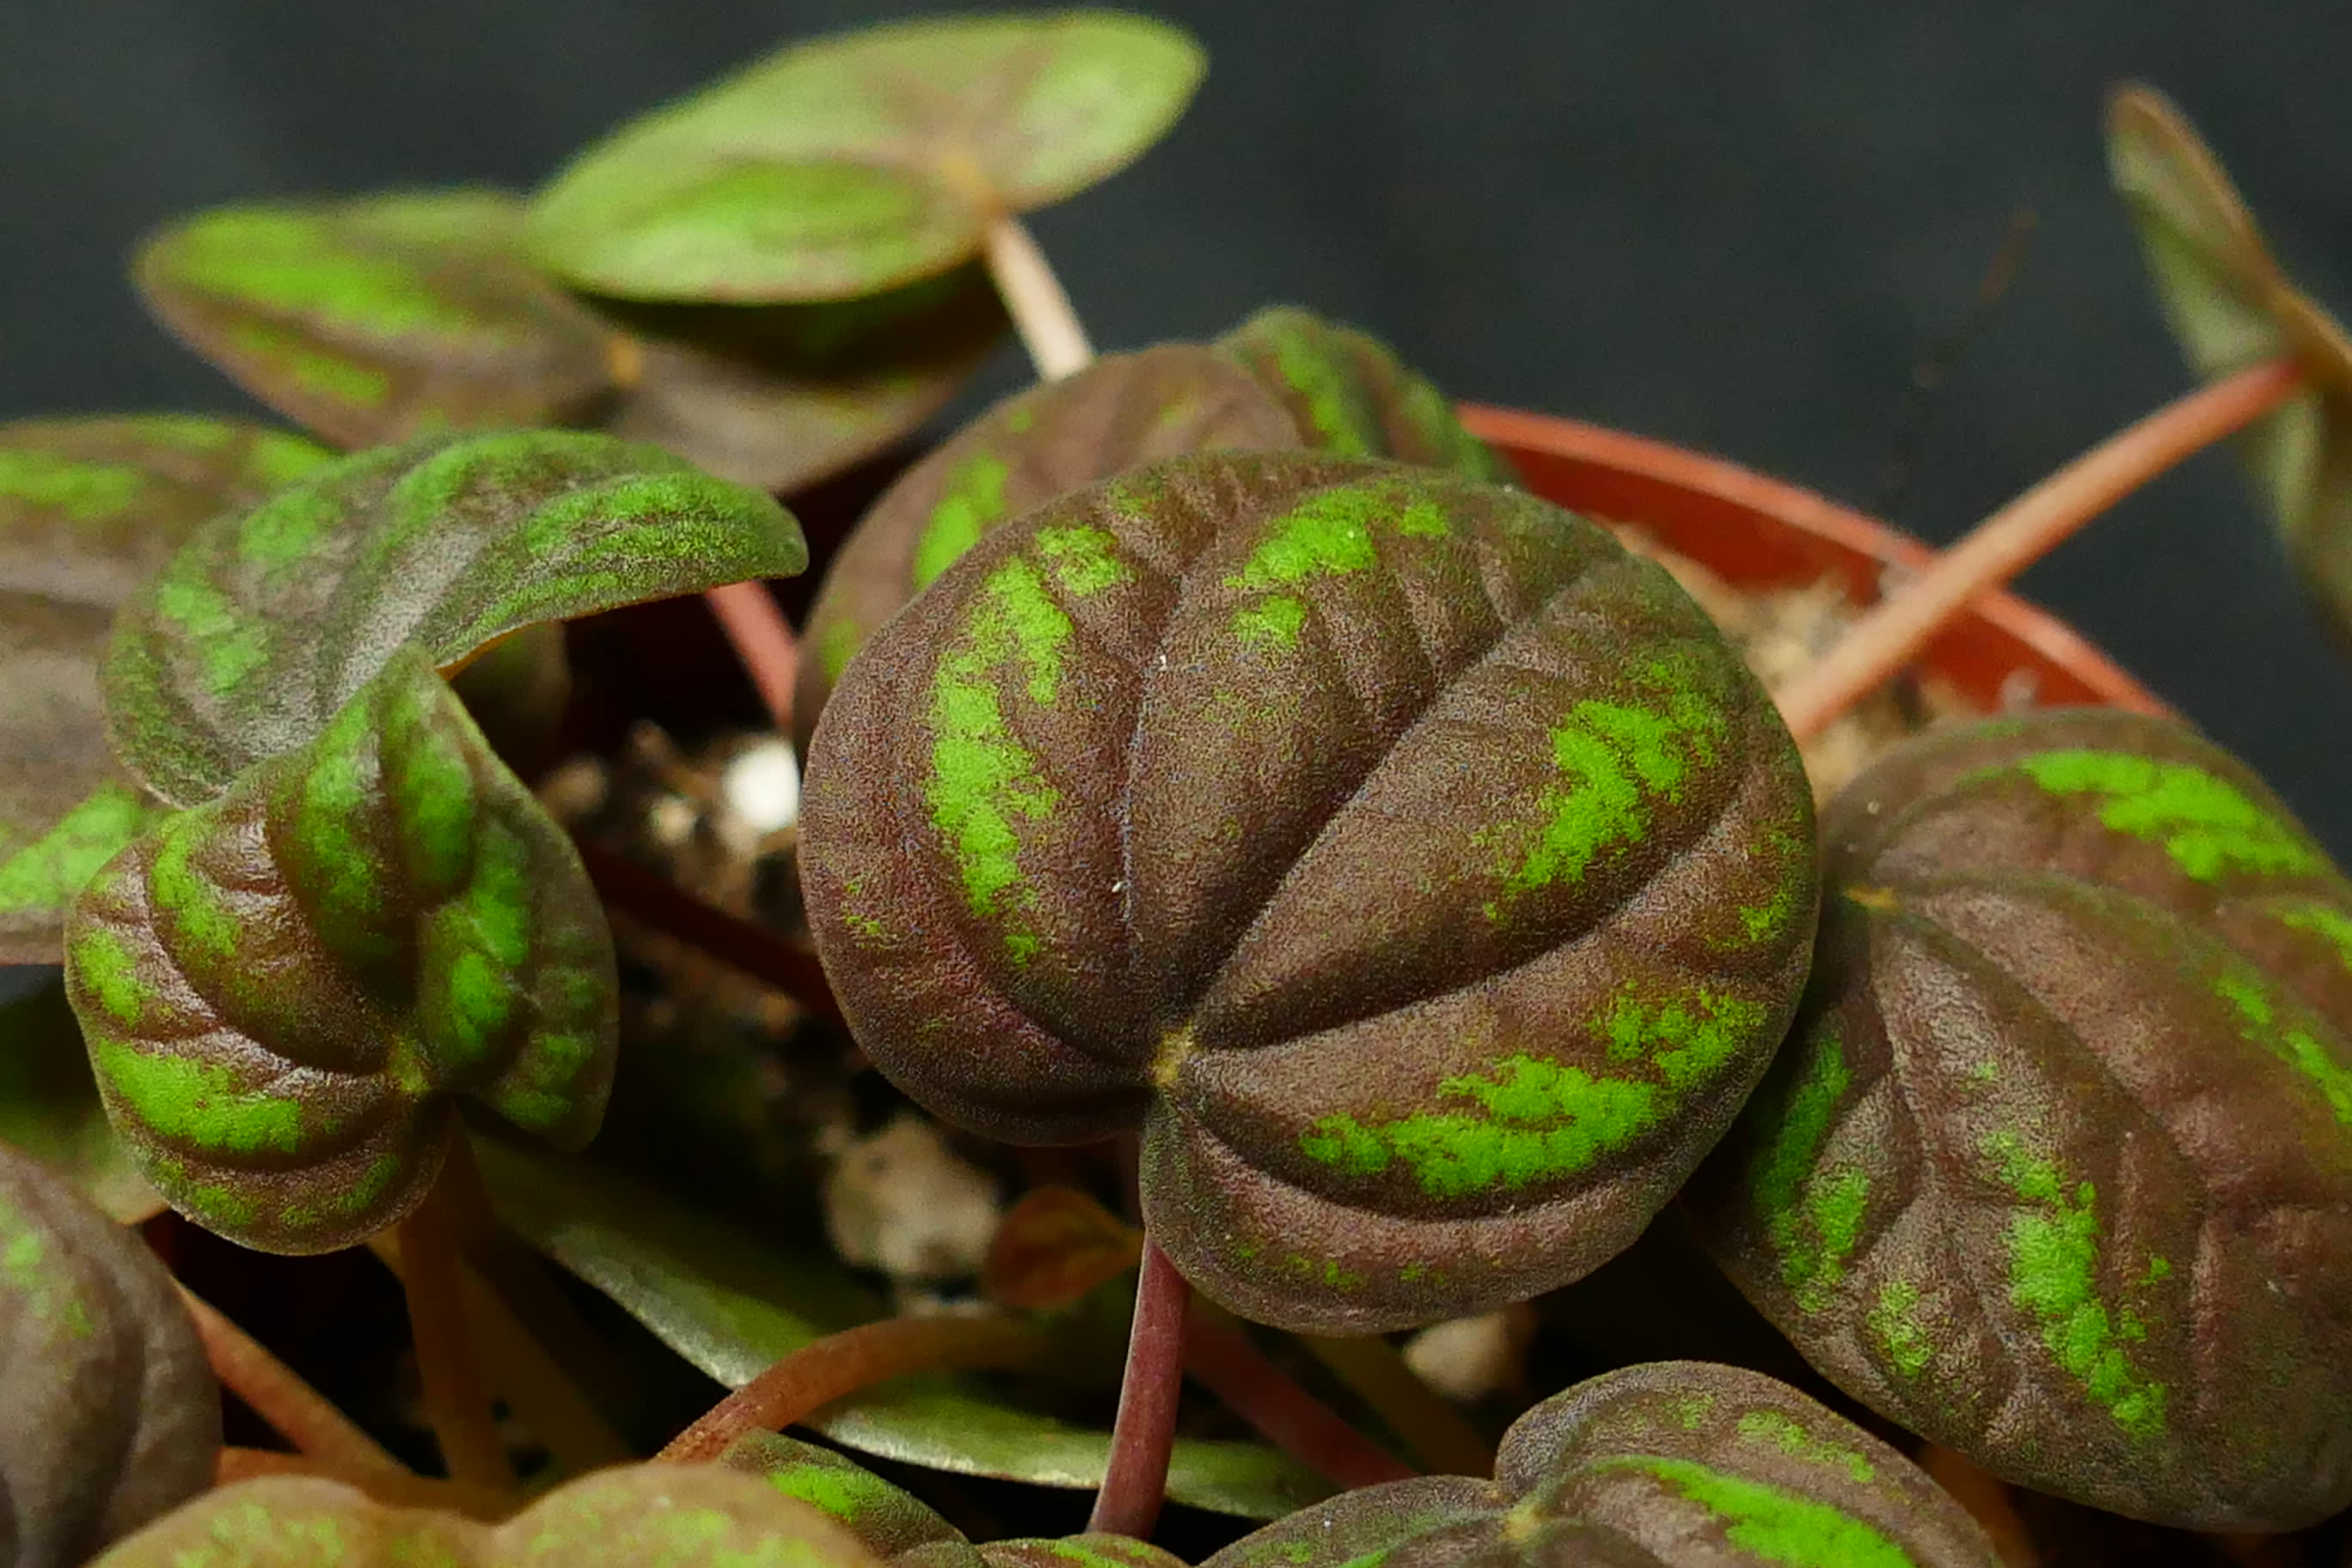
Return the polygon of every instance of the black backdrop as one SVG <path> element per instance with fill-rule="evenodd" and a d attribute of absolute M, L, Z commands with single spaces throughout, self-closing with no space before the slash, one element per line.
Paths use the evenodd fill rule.
<path fill-rule="evenodd" d="M 1715 450 L 1864 507 L 1882 503 L 1913 365 L 1958 321 L 2021 205 L 2040 220 L 2022 272 L 1936 401 L 1896 521 L 1941 541 L 2086 444 L 2186 387 L 2104 174 L 2097 119 L 2105 83 L 2144 75 L 2177 96 L 2230 162 L 2290 265 L 2320 295 L 2352 308 L 2352 7 L 2338 0 L 2222 5 L 2205 0 L 1829 0 L 1806 6 L 1453 0 L 1160 0 L 1157 11 L 1198 31 L 1213 57 L 1210 79 L 1185 122 L 1134 170 L 1034 223 L 1102 347 L 1214 331 L 1270 300 L 1293 299 L 1376 330 L 1457 395 L 1588 417 Z M 373 5 L 247 0 L 0 0 L 0 416 L 137 407 L 240 408 L 241 396 L 148 326 L 118 277 L 126 246 L 170 214 L 226 199 L 466 180 L 527 185 L 619 119 L 792 37 L 919 10 L 861 0 L 409 0 Z M 2232 463 L 2210 454 L 2132 500 L 2023 584 L 2271 777 L 2343 858 L 2352 859 L 2352 677 L 2300 600 Z"/>

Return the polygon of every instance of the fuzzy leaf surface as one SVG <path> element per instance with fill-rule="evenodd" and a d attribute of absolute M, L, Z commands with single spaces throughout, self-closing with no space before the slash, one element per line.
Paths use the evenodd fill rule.
<path fill-rule="evenodd" d="M 1428 380 L 1403 363 L 1387 345 L 1374 337 L 1297 307 L 1273 307 L 1261 310 L 1218 342 L 1216 347 L 1246 368 L 1294 416 L 1300 444 L 1339 458 L 1382 458 L 1442 468 L 1494 483 L 1516 483 L 1516 475 L 1504 460 L 1462 426 L 1450 401 Z"/>
<path fill-rule="evenodd" d="M 2150 88 L 2136 85 L 2119 89 L 2108 102 L 2107 147 L 2112 182 L 2130 208 L 2166 319 L 2195 374 L 2211 383 L 2269 360 L 2293 359 L 2304 369 L 2305 386 L 2251 427 L 2240 441 L 2262 496 L 2307 593 L 2342 638 L 2352 642 L 2352 340 L 2334 317 L 2294 285 L 2275 262 L 2228 174 L 2176 107 Z"/>
<path fill-rule="evenodd" d="M 525 431 L 436 438 L 344 458 L 245 513 L 208 522 L 119 614 L 102 675 L 110 738 L 118 758 L 151 792 L 177 805 L 214 798 L 247 766 L 304 744 L 407 643 L 418 643 L 445 668 L 520 627 L 761 576 L 794 574 L 806 565 L 806 545 L 794 521 L 764 494 L 711 478 L 662 449 L 593 433 Z"/>
<path fill-rule="evenodd" d="M 1475 1563 L 1492 1568 L 1574 1563 L 1600 1568 L 1993 1568 L 1999 1560 L 1982 1532 L 1955 1501 L 1901 1454 L 1791 1388 L 1743 1368 L 1685 1362 L 1639 1364 L 1585 1382 L 1532 1408 L 1506 1433 L 1492 1483 L 1454 1477 L 1424 1477 L 1353 1491 L 1258 1531 L 1206 1559 L 1202 1568 L 1446 1568 Z"/>
<path fill-rule="evenodd" d="M 329 453 L 299 438 L 237 421 L 175 416 L 122 416 L 0 425 L 0 963 L 58 962 L 64 911 L 89 876 L 156 815 L 117 768 L 107 744 L 98 672 L 117 605 L 164 564 L 198 525 L 216 514 L 243 510 L 329 460 Z"/>
<path fill-rule="evenodd" d="M 594 1134 L 609 1090 L 616 1041 L 617 984 L 610 933 L 570 839 L 495 756 L 420 648 L 405 648 L 305 747 L 254 766 L 216 800 L 175 815 L 107 866 L 79 900 L 68 934 L 68 982 L 110 1116 L 148 1179 L 179 1211 L 240 1244 L 283 1254 L 329 1251 L 363 1240 L 413 1209 L 438 1173 L 462 1093 L 551 1142 L 576 1148 Z"/>
<path fill-rule="evenodd" d="M 96 1086 L 79 1026 L 58 981 L 53 981 L 0 1006 L 0 1142 L 36 1157 L 68 1179 L 119 1225 L 139 1224 L 167 1206 L 144 1179 L 109 1122 Z"/>
<path fill-rule="evenodd" d="M 1190 457 L 1063 498 L 987 535 L 866 646 L 816 729 L 800 847 L 806 902 L 821 954 L 860 1044 L 890 1078 L 939 1114 L 994 1137 L 1049 1143 L 1140 1130 L 1147 1226 L 1191 1280 L 1240 1314 L 1297 1331 L 1368 1333 L 1519 1300 L 1583 1274 L 1631 1242 L 1720 1134 L 1764 1068 L 1805 973 L 1815 900 L 1810 793 L 1784 726 L 1737 656 L 1672 580 L 1591 524 L 1521 493 L 1404 466 L 1267 452 Z"/>
<path fill-rule="evenodd" d="M 848 660 L 879 626 L 994 527 L 1070 491 L 1167 458 L 1216 449 L 1269 449 L 1303 445 L 1288 410 L 1238 365 L 1211 349 L 1191 344 L 1168 344 L 1102 358 L 1063 380 L 1033 385 L 999 402 L 909 468 L 880 497 L 833 557 L 803 637 L 814 656 L 803 659 L 793 707 L 804 740 Z"/>
<path fill-rule="evenodd" d="M 1923 737 L 1857 777 L 1824 813 L 1825 908 L 1813 984 L 1765 1085 L 1686 1196 L 1719 1263 L 1820 1371 L 1876 1411 L 2020 1484 L 2155 1522 L 2211 1530 L 2293 1529 L 2352 1500 L 2352 885 L 2252 772 L 2183 725 L 2087 708 L 2053 710 Z"/>
<path fill-rule="evenodd" d="M 624 298 L 768 302 L 851 298 L 938 273 L 974 256 L 994 213 L 1025 211 L 1071 195 L 1129 163 L 1167 131 L 1190 100 L 1206 65 L 1197 44 L 1175 26 L 1115 11 L 929 17 L 797 44 L 624 128 L 574 159 L 534 201 L 530 234 L 538 262 L 577 288 Z"/>
<path fill-rule="evenodd" d="M 0 1340 L 10 1351 L 0 1369 L 0 1557 L 16 1568 L 79 1568 L 95 1551 L 208 1488 L 221 1438 L 219 1393 L 204 1350 L 169 1275 L 134 1232 L 118 1226 L 37 1159 L 0 1143 Z"/>
<path fill-rule="evenodd" d="M 340 446 L 363 448 L 462 428 L 590 423 L 616 393 L 615 331 L 525 262 L 520 241 L 523 208 L 519 198 L 491 189 L 401 191 L 346 200 L 217 207 L 175 222 L 142 243 L 132 273 L 148 307 L 176 336 L 259 399 Z"/>
<path fill-rule="evenodd" d="M 605 1295 L 687 1361 L 728 1387 L 740 1386 L 783 1356 L 828 1333 L 886 1315 L 886 1308 L 830 1258 L 782 1248 L 602 1170 L 486 1139 L 476 1141 L 483 1173 L 502 1222 L 534 1248 Z M 992 1381 L 965 1373 L 904 1377 L 831 1405 L 805 1425 L 835 1442 L 883 1459 L 1066 1489 L 1097 1488 L 1107 1468 L 1110 1437 L 1012 1402 Z M 1300 1464 L 1256 1442 L 1184 1440 L 1175 1446 L 1167 1495 L 1190 1506 L 1255 1519 L 1277 1518 L 1329 1489 Z"/>
<path fill-rule="evenodd" d="M 458 1515 L 379 1503 L 341 1483 L 307 1478 L 267 1478 L 219 1489 L 117 1546 L 91 1568 L 567 1568 L 592 1563 L 609 1568 L 879 1568 L 880 1560 L 824 1514 L 737 1471 L 716 1466 L 645 1464 L 613 1468 L 565 1483 L 499 1525 Z"/>

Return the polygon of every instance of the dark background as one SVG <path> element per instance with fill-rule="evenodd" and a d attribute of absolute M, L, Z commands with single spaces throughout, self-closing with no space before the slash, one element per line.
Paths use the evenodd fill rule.
<path fill-rule="evenodd" d="M 1717 451 L 1864 507 L 1886 506 L 1914 365 L 1958 322 L 2021 205 L 2039 219 L 2022 270 L 1935 401 L 1895 521 L 1942 541 L 2066 458 L 2189 384 L 2151 303 L 2124 215 L 2106 191 L 2098 121 L 2105 86 L 2137 75 L 2170 90 L 2227 159 L 2290 267 L 2319 297 L 2352 306 L 2352 5 L 1861 0 L 1798 6 L 1308 0 L 1163 0 L 1150 8 L 1197 31 L 1213 59 L 1208 83 L 1178 131 L 1131 172 L 1034 222 L 1102 348 L 1218 331 L 1264 302 L 1292 299 L 1373 329 L 1456 395 L 1591 418 Z M 147 324 L 119 274 L 135 236 L 172 214 L 230 199 L 469 180 L 528 185 L 615 121 L 792 37 L 921 8 L 777 0 L 413 0 L 371 5 L 227 0 L 0 0 L 0 416 L 147 407 L 238 410 L 242 396 Z M 2155 485 L 2032 574 L 2022 584 L 2271 777 L 2342 858 L 2352 859 L 2351 676 L 2301 602 L 2235 465 L 2213 453 Z M 1022 369 L 1007 355 L 992 384 L 1012 386 Z"/>

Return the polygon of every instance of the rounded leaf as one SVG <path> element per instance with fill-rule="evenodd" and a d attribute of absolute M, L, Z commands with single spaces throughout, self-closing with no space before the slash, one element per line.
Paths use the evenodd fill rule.
<path fill-rule="evenodd" d="M 802 661 L 793 709 L 804 739 L 848 660 L 871 633 L 992 529 L 1063 494 L 1136 467 L 1201 450 L 1278 448 L 1301 445 L 1289 414 L 1246 373 L 1212 350 L 1185 343 L 1104 357 L 1060 381 L 1038 384 L 1001 401 L 908 469 L 876 503 L 834 556 L 803 636 L 814 656 Z"/>
<path fill-rule="evenodd" d="M 1295 307 L 1271 307 L 1258 312 L 1216 342 L 1217 349 L 1240 363 L 1291 412 L 1302 445 L 1341 458 L 1385 458 L 1443 468 L 1496 483 L 1517 482 L 1509 465 L 1462 426 L 1449 400 L 1429 380 L 1410 369 L 1379 339 Z"/>
<path fill-rule="evenodd" d="M 502 1524 L 493 1525 L 458 1515 L 379 1503 L 341 1483 L 306 1478 L 268 1478 L 221 1488 L 121 1543 L 91 1568 L 570 1568 L 584 1563 L 616 1568 L 879 1568 L 880 1560 L 819 1511 L 723 1466 L 652 1463 L 612 1468 L 564 1484 Z"/>
<path fill-rule="evenodd" d="M 534 201 L 530 234 L 538 261 L 575 287 L 623 298 L 763 302 L 852 298 L 944 270 L 977 254 L 986 225 L 999 211 L 1024 211 L 1069 196 L 1129 163 L 1167 131 L 1190 100 L 1205 66 L 1197 45 L 1169 24 L 1105 10 L 928 18 L 826 37 L 789 47 L 689 98 L 634 122 L 574 159 Z"/>
<path fill-rule="evenodd" d="M 1260 1531 L 1208 1558 L 1202 1568 L 1373 1568 L 1573 1564 L 1610 1568 L 1994 1568 L 1993 1548 L 1961 1507 L 1902 1455 L 1796 1391 L 1752 1371 L 1701 1363 L 1658 1363 L 1636 1365 L 1588 1381 L 1531 1408 L 1505 1435 L 1493 1484 L 1446 1476 L 1416 1479 L 1355 1491 Z"/>
<path fill-rule="evenodd" d="M 1672 579 L 1592 525 L 1524 494 L 1413 468 L 1273 453 L 1192 457 L 1063 498 L 988 535 L 875 637 L 817 726 L 800 848 L 811 928 L 860 1044 L 892 1079 L 950 1121 L 1018 1142 L 1080 1141 L 1139 1127 L 1148 1226 L 1190 1279 L 1235 1311 L 1287 1328 L 1365 1332 L 1474 1311 L 1565 1283 L 1629 1243 L 1727 1125 L 1768 1061 L 1804 973 L 1815 900 L 1811 804 L 1791 742 L 1751 675 Z"/>
<path fill-rule="evenodd" d="M 609 1089 L 618 1028 L 615 960 L 601 910 L 568 837 L 496 758 L 420 649 L 404 648 L 308 746 L 250 768 L 218 800 L 175 815 L 103 868 L 78 901 L 68 933 L 67 979 L 110 1119 L 151 1182 L 174 1207 L 217 1233 L 260 1250 L 309 1254 L 354 1245 L 402 1217 L 429 1189 L 457 1121 L 453 1095 L 465 1094 L 550 1142 L 576 1148 L 594 1134 Z"/>
<path fill-rule="evenodd" d="M 2196 374 L 2212 382 L 2270 360 L 2294 359 L 2304 373 L 2304 385 L 2279 408 L 2249 426 L 2241 446 L 2305 589 L 2342 637 L 2352 640 L 2352 339 L 2328 312 L 2294 286 L 2269 253 L 2248 210 L 2221 163 L 2174 105 L 2151 88 L 2132 83 L 2115 91 L 2108 105 L 2107 147 L 2112 181 L 2130 208 L 2167 321 Z"/>
<path fill-rule="evenodd" d="M 344 447 L 370 447 L 459 428 L 586 423 L 616 394 L 617 333 L 522 259 L 520 200 L 492 189 L 403 191 L 349 200 L 225 206 L 177 221 L 142 244 L 132 274 L 149 307 L 178 337 L 262 401 Z"/>
<path fill-rule="evenodd" d="M 2291 1529 L 2352 1503 L 2352 888 L 2252 773 L 2179 723 L 2106 710 L 2059 710 L 1934 734 L 1888 756 L 1847 786 L 1824 816 L 1826 907 L 1813 985 L 1769 1078 L 1689 1194 L 1711 1248 L 1741 1288 L 1824 1373 L 1873 1408 L 2010 1479 L 2121 1513 L 2200 1529 Z"/>
<path fill-rule="evenodd" d="M 747 1436 L 729 1447 L 718 1462 L 728 1468 L 759 1477 L 779 1493 L 816 1509 L 854 1535 L 878 1558 L 892 1559 L 927 1547 L 969 1547 L 963 1533 L 929 1505 L 835 1450 L 775 1433 L 761 1432 Z"/>
<path fill-rule="evenodd" d="M 58 962 L 64 911 L 89 876 L 152 819 L 155 809 L 121 778 L 106 742 L 97 669 L 118 605 L 164 563 L 197 525 L 218 513 L 242 510 L 329 460 L 329 453 L 301 439 L 237 421 L 176 416 L 122 416 L 0 425 L 0 963 Z"/>
<path fill-rule="evenodd" d="M 0 1557 L 15 1568 L 76 1568 L 100 1547 L 209 1488 L 221 1437 L 220 1394 L 200 1342 L 170 1276 L 132 1231 L 119 1226 L 33 1157 L 0 1143 L 0 1342 L 7 1345 L 0 1383 Z"/>
<path fill-rule="evenodd" d="M 246 766 L 304 744 L 406 644 L 415 641 L 446 668 L 517 628 L 755 577 L 794 574 L 806 565 L 806 545 L 794 521 L 764 494 L 713 479 L 664 450 L 593 433 L 529 431 L 436 438 L 342 458 L 247 512 L 210 521 L 120 611 L 102 674 L 110 739 L 123 765 L 160 798 L 184 806 L 213 798 Z"/>

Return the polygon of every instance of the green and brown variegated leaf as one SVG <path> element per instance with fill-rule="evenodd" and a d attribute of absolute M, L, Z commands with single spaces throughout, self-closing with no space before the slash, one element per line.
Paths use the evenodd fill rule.
<path fill-rule="evenodd" d="M 1461 426 L 1451 403 L 1432 383 L 1405 365 L 1378 339 L 1291 306 L 1263 310 L 1218 342 L 1215 347 L 1242 364 L 1291 411 L 1301 444 L 1339 458 L 1385 458 L 1453 470 L 1470 478 L 1504 484 L 1517 481 L 1508 465 Z"/>
<path fill-rule="evenodd" d="M 270 1478 L 222 1488 L 116 1546 L 91 1568 L 569 1568 L 593 1563 L 604 1568 L 880 1568 L 880 1560 L 822 1512 L 724 1466 L 652 1464 L 613 1468 L 568 1482 L 499 1525 L 450 1513 L 382 1504 L 341 1483 L 306 1478 Z"/>
<path fill-rule="evenodd" d="M 0 425 L 0 963 L 57 962 L 64 910 L 89 876 L 153 816 L 155 810 L 120 773 L 107 745 L 97 670 L 117 605 L 160 568 L 200 523 L 219 513 L 242 510 L 329 460 L 329 454 L 308 442 L 243 422 L 181 416 L 121 416 Z"/>
<path fill-rule="evenodd" d="M 2291 358 L 2302 368 L 2305 384 L 2279 408 L 2250 427 L 2242 443 L 2262 495 L 2307 591 L 2342 637 L 2352 640 L 2352 340 L 2332 315 L 2294 286 L 2273 260 L 2243 202 L 2220 163 L 2173 104 L 2150 88 L 2135 84 L 2117 89 L 2108 101 L 2107 148 L 2112 182 L 2130 207 L 2167 321 L 2197 375 L 2214 382 L 2267 361 Z"/>
<path fill-rule="evenodd" d="M 304 744 L 405 645 L 415 641 L 446 668 L 518 628 L 751 578 L 797 574 L 806 563 L 806 545 L 794 521 L 764 494 L 711 478 L 660 448 L 585 432 L 525 431 L 431 439 L 342 458 L 240 516 L 222 517 L 197 530 L 161 573 L 121 607 L 102 674 L 110 739 L 120 760 L 151 792 L 177 805 L 211 800 L 245 767 Z"/>
<path fill-rule="evenodd" d="M 1089 1532 L 1064 1539 L 1037 1538 L 995 1541 L 975 1546 L 948 1521 L 916 1498 L 833 1451 L 776 1434 L 758 1433 L 737 1442 L 721 1458 L 721 1464 L 763 1478 L 776 1490 L 816 1508 L 852 1532 L 878 1557 L 906 1568 L 1181 1568 L 1181 1560 L 1145 1542 L 1107 1532 Z"/>
<path fill-rule="evenodd" d="M 640 361 L 635 382 L 604 426 L 616 436 L 660 444 L 717 476 L 777 493 L 811 484 L 877 454 L 929 420 L 982 365 L 1006 332 L 1008 318 L 983 268 L 970 265 L 874 296 L 835 302 L 761 307 L 633 307 L 619 301 L 600 302 L 635 332 Z"/>
<path fill-rule="evenodd" d="M 1315 1332 L 1375 1331 L 1517 1300 L 1581 1275 L 1632 1241 L 1728 1123 L 1767 1063 L 1805 974 L 1815 902 L 1810 795 L 1787 731 L 1734 651 L 1661 568 L 1626 553 L 1604 531 L 1522 493 L 1420 468 L 1267 452 L 1191 457 L 1067 496 L 989 534 L 874 637 L 817 726 L 802 826 L 803 890 L 820 952 L 862 1047 L 891 1079 L 949 1120 L 1012 1141 L 1069 1142 L 1139 1129 L 1148 1226 L 1192 1280 L 1245 1317 Z"/>
<path fill-rule="evenodd" d="M 1192 96 L 1205 66 L 1199 47 L 1177 27 L 1108 10 L 926 18 L 798 44 L 631 124 L 574 159 L 534 201 L 530 233 L 537 261 L 576 288 L 622 298 L 771 302 L 853 298 L 943 271 L 978 254 L 986 226 L 998 213 L 1025 211 L 1071 195 L 1129 163 L 1168 130 Z"/>
<path fill-rule="evenodd" d="M 59 982 L 53 978 L 0 1006 L 0 1142 L 32 1155 L 71 1182 L 119 1224 L 136 1224 L 152 1216 L 167 1206 L 142 1177 L 109 1122 L 96 1086 L 79 1027 Z"/>
<path fill-rule="evenodd" d="M 1847 787 L 1824 815 L 1825 911 L 1812 987 L 1766 1084 L 1688 1194 L 1717 1260 L 1821 1371 L 1878 1412 L 2019 1483 L 2141 1519 L 2207 1529 L 2292 1529 L 2352 1503 L 2352 887 L 2252 772 L 2179 724 L 2108 710 L 2061 710 L 1931 735 L 1883 760 Z"/>
<path fill-rule="evenodd" d="M 1698 1362 L 1638 1364 L 1584 1383 L 1533 1407 L 1505 1436 L 1493 1482 L 1431 1476 L 1357 1490 L 1265 1528 L 1208 1558 L 1202 1568 L 1546 1568 L 1556 1563 L 1608 1568 L 1995 1568 L 1993 1547 L 1958 1504 L 1905 1457 L 1798 1392 L 1754 1372 Z"/>
<path fill-rule="evenodd" d="M 627 363 L 616 331 L 526 263 L 520 243 L 522 203 L 493 189 L 403 191 L 352 199 L 220 207 L 177 221 L 142 243 L 132 273 L 149 308 L 181 339 L 259 399 L 341 447 L 360 448 L 467 428 L 594 423 L 619 391 L 615 373 Z"/>
<path fill-rule="evenodd" d="M 307 1254 L 352 1245 L 397 1220 L 427 1192 L 456 1125 L 456 1095 L 471 1097 L 526 1130 L 568 1148 L 585 1143 L 600 1122 L 614 1061 L 617 992 L 610 932 L 569 838 L 489 750 L 421 648 L 404 649 L 305 746 L 251 767 L 218 799 L 173 816 L 107 866 L 79 898 L 67 933 L 67 979 L 110 1116 L 150 1181 L 174 1207 L 217 1233 L 262 1250 Z"/>
<path fill-rule="evenodd" d="M 814 657 L 803 660 L 793 708 L 804 741 L 850 658 L 880 625 L 994 527 L 1067 492 L 1151 462 L 1202 450 L 1276 448 L 1301 445 L 1287 410 L 1237 365 L 1206 347 L 1170 344 L 1104 358 L 1064 380 L 1032 386 L 1002 401 L 912 467 L 880 498 L 833 558 L 804 633 Z"/>
<path fill-rule="evenodd" d="M 13 1568 L 79 1568 L 93 1552 L 210 1487 L 221 1432 L 220 1394 L 202 1345 L 170 1276 L 132 1231 L 120 1227 L 39 1161 L 0 1143 L 0 1340 L 8 1349 L 0 1372 L 0 1549 Z"/>

